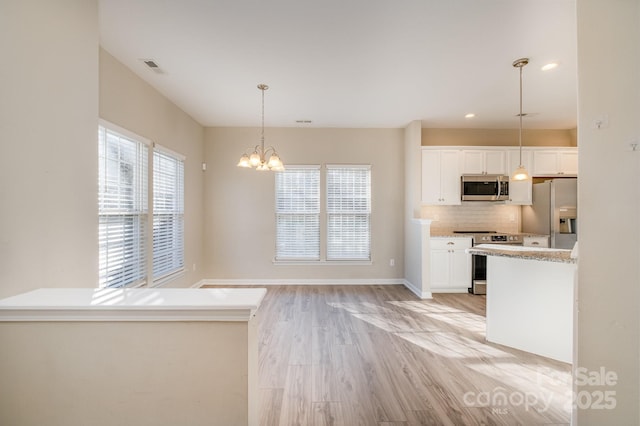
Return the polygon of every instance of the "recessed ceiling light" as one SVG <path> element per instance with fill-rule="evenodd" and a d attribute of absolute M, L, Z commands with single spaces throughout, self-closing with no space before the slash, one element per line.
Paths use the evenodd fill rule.
<path fill-rule="evenodd" d="M 474 118 L 475 116 L 475 114 L 473 113 L 469 113 L 465 115 L 465 118 Z"/>
<path fill-rule="evenodd" d="M 549 63 L 544 65 L 541 69 L 543 71 L 548 71 L 554 69 L 558 67 L 558 63 L 554 63 Z"/>

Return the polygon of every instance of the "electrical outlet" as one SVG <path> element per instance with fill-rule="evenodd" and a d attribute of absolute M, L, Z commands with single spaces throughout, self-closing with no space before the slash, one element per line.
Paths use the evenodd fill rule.
<path fill-rule="evenodd" d="M 395 266 L 395 259 L 392 258 L 391 260 L 390 258 L 389 265 L 390 266 L 392 267 Z"/>

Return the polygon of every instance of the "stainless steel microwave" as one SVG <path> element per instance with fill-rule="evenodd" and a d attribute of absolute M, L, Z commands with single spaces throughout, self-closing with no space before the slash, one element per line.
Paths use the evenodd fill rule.
<path fill-rule="evenodd" d="M 480 175 L 462 175 L 461 180 L 461 197 L 462 201 L 504 201 L 509 199 L 509 176 L 484 174 Z"/>

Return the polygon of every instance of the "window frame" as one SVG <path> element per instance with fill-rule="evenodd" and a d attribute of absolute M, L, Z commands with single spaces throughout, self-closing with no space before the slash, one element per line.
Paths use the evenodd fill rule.
<path fill-rule="evenodd" d="M 106 121 L 99 119 L 98 128 L 98 240 L 99 245 L 98 286 L 102 288 L 138 287 L 147 284 L 149 280 L 149 243 L 148 222 L 150 214 L 149 205 L 149 155 L 152 145 L 151 141 L 134 133 Z M 119 209 L 113 209 L 105 208 L 103 197 L 107 195 L 108 190 L 102 191 L 102 187 L 107 185 L 108 163 L 108 150 L 107 141 L 108 133 L 135 144 L 136 159 L 141 169 L 133 165 L 133 185 L 141 185 L 132 187 L 134 203 L 139 203 L 138 208 L 126 212 Z M 138 229 L 138 233 L 123 235 L 120 241 L 115 240 L 109 241 L 109 230 L 104 236 L 103 227 L 103 219 L 109 218 L 112 225 L 118 226 L 117 218 L 132 217 L 132 228 Z M 109 284 L 108 275 L 125 274 L 122 268 L 117 268 L 118 272 L 114 272 L 109 265 L 111 259 L 117 264 L 132 264 L 137 271 L 133 281 Z M 133 247 L 129 254 L 124 253 L 117 257 L 118 246 L 123 247 L 121 251 L 126 251 L 127 237 L 131 239 Z M 104 244 L 115 246 L 110 256 L 109 248 L 105 253 L 102 248 Z M 122 170 L 122 163 L 118 161 L 119 174 Z M 120 184 L 116 189 L 119 194 L 123 190 Z M 124 282 L 124 277 L 119 280 Z M 104 150 L 101 149 L 104 143 Z"/>
<path fill-rule="evenodd" d="M 126 288 L 146 286 L 153 287 L 160 286 L 182 275 L 185 271 L 185 243 L 184 220 L 185 206 L 184 202 L 185 194 L 185 156 L 169 149 L 119 126 L 99 118 L 98 127 L 98 235 L 99 243 L 98 288 Z M 103 129 L 105 133 L 105 142 L 107 132 L 115 134 L 129 141 L 144 147 L 145 154 L 143 160 L 145 173 L 143 177 L 139 175 L 140 181 L 145 183 L 144 188 L 138 190 L 146 193 L 143 203 L 145 207 L 144 218 L 140 222 L 141 231 L 144 236 L 142 243 L 138 245 L 138 251 L 133 254 L 141 266 L 143 278 L 121 284 L 116 286 L 110 285 L 103 278 L 102 266 L 103 260 L 102 217 L 107 215 L 102 213 L 101 188 L 102 171 L 104 166 L 101 161 L 106 161 L 101 149 L 102 144 L 101 137 Z M 178 240 L 178 267 L 164 271 L 159 275 L 154 274 L 156 252 L 154 248 L 155 238 L 154 219 L 157 218 L 154 193 L 156 186 L 154 175 L 156 171 L 156 153 L 162 156 L 171 157 L 180 164 L 179 168 L 180 174 L 177 184 L 179 190 L 177 195 L 179 199 L 178 218 L 179 227 L 178 236 L 182 238 Z"/>
<path fill-rule="evenodd" d="M 301 167 L 312 167 L 320 170 L 320 181 L 321 191 L 319 203 L 320 207 L 320 257 L 314 260 L 306 259 L 280 258 L 277 255 L 277 243 L 278 226 L 277 217 L 274 221 L 274 231 L 275 239 L 273 265 L 324 265 L 331 266 L 340 265 L 344 266 L 353 265 L 371 265 L 373 256 L 372 251 L 372 215 L 372 165 L 368 164 L 326 164 L 324 165 L 286 165 L 286 169 Z M 346 258 L 338 259 L 334 259 L 328 258 L 328 219 L 327 204 L 328 198 L 327 177 L 329 168 L 355 168 L 365 168 L 369 170 L 369 208 L 368 217 L 369 255 L 367 259 Z M 277 198 L 277 180 L 274 185 L 276 196 Z M 275 209 L 277 214 L 277 204 Z"/>
<path fill-rule="evenodd" d="M 152 273 L 154 287 L 172 279 L 185 271 L 184 240 L 185 233 L 184 228 L 184 199 L 185 195 L 184 178 L 185 157 L 184 156 L 158 144 L 153 144 L 153 151 L 152 169 L 153 177 L 151 186 L 153 202 L 151 212 L 152 230 L 151 234 L 152 244 Z M 157 205 L 158 200 L 156 194 L 158 175 L 161 171 L 157 165 L 156 154 L 176 163 L 176 170 L 178 174 L 174 176 L 177 192 L 173 194 L 176 199 L 174 205 L 175 210 L 166 210 L 162 213 L 157 212 L 161 209 Z M 156 219 L 169 217 L 172 224 L 171 233 L 175 235 L 170 241 L 170 249 L 165 244 L 163 257 L 173 257 L 169 262 L 165 261 L 161 262 L 156 258 L 160 257 L 156 251 Z M 157 274 L 156 269 L 157 265 L 171 263 L 172 269 L 164 269 Z"/>
<path fill-rule="evenodd" d="M 322 247 L 321 232 L 321 194 L 322 178 L 321 167 L 318 165 L 292 165 L 281 171 L 277 171 L 275 175 L 275 184 L 274 188 L 275 202 L 275 250 L 274 261 L 279 263 L 288 262 L 310 262 L 314 263 L 321 260 Z M 306 201 L 303 209 L 289 211 L 281 210 L 279 199 L 280 199 L 280 179 L 288 173 L 302 170 L 314 173 L 316 182 L 315 189 L 317 208 L 309 210 Z M 315 240 L 310 241 L 314 246 L 300 252 L 309 253 L 305 255 L 301 254 L 297 256 L 285 253 L 281 254 L 280 248 L 281 244 L 281 234 L 280 229 L 281 219 L 293 216 L 305 216 L 311 218 L 310 222 L 313 226 L 313 219 L 315 217 Z M 304 232 L 308 227 L 312 232 L 314 229 L 305 225 L 303 228 Z M 290 250 L 290 254 L 296 250 Z"/>
<path fill-rule="evenodd" d="M 326 219 L 326 232 L 325 236 L 326 244 L 326 250 L 325 255 L 327 261 L 338 262 L 343 262 L 347 261 L 356 262 L 371 262 L 371 236 L 372 238 L 371 225 L 372 200 L 371 193 L 371 165 L 366 165 L 344 164 L 340 165 L 334 164 L 329 164 L 325 166 L 325 203 L 324 203 Z M 333 222 L 332 218 L 337 217 L 341 217 L 345 218 L 358 216 L 366 216 L 366 222 L 366 257 L 360 257 L 353 251 L 350 257 L 346 252 L 343 256 L 332 255 L 331 239 L 338 233 L 331 231 L 331 226 Z M 350 170 L 367 171 L 366 177 L 367 181 L 364 190 L 366 201 L 366 208 L 364 209 L 355 207 L 359 203 L 352 201 L 353 210 L 344 210 L 332 206 L 332 200 L 336 195 L 331 193 L 331 188 L 330 175 L 332 170 Z M 358 245 L 357 241 L 352 245 Z M 356 231 L 351 234 L 357 233 L 357 229 Z"/>

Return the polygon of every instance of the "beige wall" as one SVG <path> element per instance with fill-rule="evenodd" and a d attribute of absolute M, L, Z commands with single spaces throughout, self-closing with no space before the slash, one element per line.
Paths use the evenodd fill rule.
<path fill-rule="evenodd" d="M 0 353 L 0 424 L 10 426 L 134 425 L 138 426 L 257 425 L 257 370 L 251 364 L 257 366 L 256 322 L 209 322 L 187 321 L 131 322 L 0 322 L 0 339 L 2 346 Z"/>
<path fill-rule="evenodd" d="M 53 2 L 46 0 L 3 0 L 0 4 L 0 50 L 2 57 L 0 74 L 0 298 L 42 287 L 95 287 L 97 283 L 98 253 L 97 228 L 97 150 L 98 88 L 98 13 L 96 0 L 64 0 Z"/>
<path fill-rule="evenodd" d="M 265 132 L 266 144 L 275 146 L 286 165 L 301 164 L 372 164 L 372 265 L 293 266 L 273 265 L 275 251 L 274 176 L 272 172 L 261 172 L 235 167 L 241 154 L 259 143 L 260 128 L 207 128 L 205 132 L 205 152 L 207 167 L 205 174 L 205 235 L 206 277 L 213 279 L 290 279 L 297 280 L 320 279 L 401 279 L 404 275 L 403 257 L 404 157 L 402 129 L 331 129 L 267 128 Z M 389 259 L 395 259 L 395 266 L 389 266 Z"/>
<path fill-rule="evenodd" d="M 422 279 L 425 266 L 423 259 L 423 249 L 427 250 L 422 241 L 422 224 L 416 222 L 416 219 L 421 217 L 420 213 L 421 203 L 421 155 L 415 155 L 420 152 L 421 134 L 421 121 L 412 121 L 404 130 L 404 191 L 405 195 L 404 204 L 404 277 L 408 286 L 416 293 L 420 295 L 429 291 L 429 283 Z"/>
<path fill-rule="evenodd" d="M 578 48 L 579 173 L 580 179 L 578 191 L 580 240 L 578 312 L 578 351 L 577 366 L 596 372 L 602 367 L 618 374 L 618 384 L 614 386 L 581 386 L 579 392 L 615 391 L 616 409 L 580 409 L 576 421 L 581 425 L 639 425 L 640 371 L 639 357 L 640 313 L 640 152 L 632 152 L 629 143 L 640 139 L 640 0 L 603 1 L 599 0 L 577 0 Z M 609 115 L 609 126 L 598 131 L 592 124 L 602 113 Z"/>
<path fill-rule="evenodd" d="M 203 174 L 201 165 L 203 161 L 203 146 L 204 130 L 202 126 L 118 61 L 105 50 L 100 49 L 100 84 L 99 113 L 101 118 L 135 133 L 185 156 L 185 274 L 166 284 L 168 286 L 190 286 L 202 279 L 203 263 Z"/>
<path fill-rule="evenodd" d="M 422 128 L 422 146 L 518 146 L 518 129 L 456 129 Z M 575 129 L 562 130 L 549 130 L 523 129 L 523 146 L 577 146 L 576 132 Z"/>

